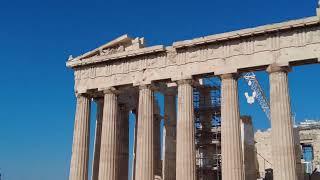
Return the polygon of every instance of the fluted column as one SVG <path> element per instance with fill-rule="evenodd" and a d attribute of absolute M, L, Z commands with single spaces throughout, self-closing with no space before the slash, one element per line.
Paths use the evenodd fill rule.
<path fill-rule="evenodd" d="M 150 86 L 140 86 L 139 95 L 138 121 L 137 132 L 136 162 L 135 173 L 135 180 L 153 180 L 154 176 L 154 163 L 153 158 L 154 160 L 153 149 L 153 130 L 154 126 L 153 115 L 153 91 Z"/>
<path fill-rule="evenodd" d="M 194 121 L 193 98 L 193 88 L 191 84 L 191 80 L 183 80 L 178 82 L 178 98 L 177 131 L 177 138 L 176 161 L 176 180 L 196 180 L 196 171 L 195 166 L 196 168 L 195 157 L 195 132 Z"/>
<path fill-rule="evenodd" d="M 75 119 L 74 132 L 73 140 L 72 153 L 70 168 L 69 180 L 87 180 L 88 178 L 88 167 L 89 147 L 89 142 L 90 126 L 89 128 L 90 122 L 90 106 L 91 108 L 90 98 L 86 97 L 85 95 L 79 94 L 77 96 L 77 103 Z"/>
<path fill-rule="evenodd" d="M 273 161 L 273 170 L 274 180 L 297 180 L 296 169 L 295 149 L 294 145 L 293 126 L 291 118 L 291 113 L 290 100 L 288 86 L 288 79 L 287 75 L 289 68 L 274 66 L 276 65 L 270 65 L 267 70 L 269 72 L 270 90 L 271 126 L 272 145 Z"/>
<path fill-rule="evenodd" d="M 165 121 L 164 126 L 165 124 L 165 139 L 164 152 L 163 179 L 166 180 L 175 180 L 176 176 L 176 123 L 177 119 L 176 114 L 176 93 L 174 89 L 170 89 L 169 91 L 165 93 L 164 100 L 164 105 Z"/>
<path fill-rule="evenodd" d="M 161 158 L 161 150 L 160 141 L 161 143 L 160 136 L 160 122 L 161 124 L 160 108 L 157 100 L 154 96 L 154 107 L 153 105 L 154 111 L 153 110 L 154 116 L 154 127 L 153 132 L 154 152 L 154 170 L 155 180 L 161 179 L 162 175 Z"/>
<path fill-rule="evenodd" d="M 100 99 L 95 100 L 97 105 L 97 115 L 96 120 L 95 135 L 94 148 L 94 152 L 92 166 L 92 180 L 98 180 L 99 170 L 100 157 L 101 139 L 102 124 L 103 112 L 103 102 L 104 104 L 103 98 L 98 98 Z"/>
<path fill-rule="evenodd" d="M 118 139 L 117 135 L 118 127 L 117 120 L 118 100 L 116 92 L 112 90 L 106 90 L 104 96 L 103 120 L 102 125 L 101 148 L 100 157 L 99 176 L 99 180 L 117 180 L 117 170 L 118 162 L 117 151 Z"/>
<path fill-rule="evenodd" d="M 222 145 L 221 149 L 222 157 L 222 178 L 228 180 L 244 180 L 243 162 L 243 158 L 241 140 L 241 127 L 239 110 L 238 93 L 237 77 L 233 74 L 226 74 L 221 76 L 221 116 L 222 120 L 221 127 L 221 131 Z"/>
<path fill-rule="evenodd" d="M 119 146 L 118 153 L 119 161 L 118 176 L 118 180 L 128 180 L 128 176 L 129 170 L 128 172 L 129 154 L 129 110 L 125 105 L 121 104 L 122 105 L 119 105 L 118 117 L 119 125 L 119 129 L 118 133 L 119 139 Z"/>

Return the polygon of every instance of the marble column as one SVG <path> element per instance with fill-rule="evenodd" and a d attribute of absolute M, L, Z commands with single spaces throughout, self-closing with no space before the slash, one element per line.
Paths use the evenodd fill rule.
<path fill-rule="evenodd" d="M 243 157 L 241 141 L 241 124 L 239 111 L 238 88 L 237 79 L 236 75 L 232 74 L 226 74 L 221 76 L 221 135 L 222 141 L 221 139 L 222 170 L 222 175 L 223 179 L 230 180 L 244 180 Z"/>
<path fill-rule="evenodd" d="M 99 170 L 100 157 L 101 139 L 102 124 L 103 112 L 103 102 L 104 104 L 103 98 L 98 98 L 100 99 L 96 99 L 97 111 L 96 123 L 95 132 L 94 151 L 92 166 L 92 176 L 91 180 L 98 180 Z"/>
<path fill-rule="evenodd" d="M 77 94 L 77 103 L 75 119 L 74 132 L 73 140 L 72 153 L 70 168 L 69 180 L 88 180 L 88 163 L 89 151 L 90 119 L 90 109 L 91 105 L 90 98 L 89 98 L 82 94 Z"/>
<path fill-rule="evenodd" d="M 153 132 L 154 132 L 153 138 L 154 146 L 154 170 L 155 180 L 161 180 L 162 175 L 161 158 L 161 149 L 160 142 L 161 144 L 160 133 L 160 125 L 161 121 L 160 108 L 157 100 L 154 96 L 154 107 L 153 105 L 154 111 L 154 128 Z"/>
<path fill-rule="evenodd" d="M 177 116 L 176 109 L 176 90 L 174 89 L 170 89 L 165 93 L 164 100 L 164 108 L 165 118 L 164 125 L 165 127 L 164 150 L 163 179 L 164 180 L 175 180 L 176 176 L 176 123 L 177 119 L 176 114 Z"/>
<path fill-rule="evenodd" d="M 133 153 L 132 157 L 133 155 L 132 166 L 132 173 L 131 171 L 132 176 L 132 180 L 135 180 L 136 166 L 136 154 L 137 150 L 136 152 L 137 148 L 137 135 L 138 119 L 138 110 L 136 109 L 134 110 L 133 111 L 135 119 L 134 135 L 134 141 L 133 145 L 134 145 L 133 149 Z M 138 104 L 137 106 L 139 106 Z"/>
<path fill-rule="evenodd" d="M 118 98 L 116 92 L 112 90 L 106 90 L 104 95 L 104 99 L 103 118 L 102 125 L 101 146 L 99 172 L 99 180 L 117 180 L 117 169 L 118 165 L 117 148 L 118 139 L 117 135 L 118 127 L 117 117 L 118 105 Z"/>
<path fill-rule="evenodd" d="M 154 180 L 154 168 L 153 135 L 154 122 L 153 119 L 153 91 L 150 86 L 146 85 L 144 86 L 140 86 L 139 91 L 139 104 L 137 134 L 136 160 L 135 175 L 135 180 Z"/>
<path fill-rule="evenodd" d="M 257 168 L 256 159 L 257 161 L 255 146 L 254 135 L 254 131 L 252 123 L 252 119 L 251 116 L 241 116 L 241 132 L 242 144 L 243 156 L 244 172 L 245 180 L 257 180 Z"/>
<path fill-rule="evenodd" d="M 193 88 L 191 84 L 193 82 L 190 80 L 182 80 L 178 82 L 178 103 L 177 126 L 177 136 L 176 159 L 176 180 L 194 180 L 196 179 L 195 144 L 194 110 L 193 107 Z"/>
<path fill-rule="evenodd" d="M 291 116 L 290 98 L 289 94 L 288 83 L 288 79 L 287 74 L 290 68 L 283 67 L 279 67 L 274 65 L 270 65 L 267 70 L 269 72 L 270 90 L 271 131 L 272 142 L 273 166 L 273 174 L 274 180 L 297 180 L 296 167 L 295 149 L 294 145 L 293 126 Z"/>
<path fill-rule="evenodd" d="M 129 170 L 128 172 L 129 154 L 129 110 L 125 105 L 121 104 L 122 105 L 119 105 L 118 117 L 119 125 L 118 129 L 119 129 L 118 133 L 119 141 L 119 146 L 118 153 L 119 161 L 118 159 L 119 164 L 118 173 L 118 180 L 128 180 L 128 176 Z"/>

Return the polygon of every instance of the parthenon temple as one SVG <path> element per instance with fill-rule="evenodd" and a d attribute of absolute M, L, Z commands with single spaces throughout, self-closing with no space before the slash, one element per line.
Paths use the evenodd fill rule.
<path fill-rule="evenodd" d="M 128 180 L 130 176 L 134 180 L 253 180 L 261 178 L 257 172 L 257 160 L 252 122 L 256 121 L 248 115 L 239 115 L 238 80 L 244 72 L 265 71 L 269 74 L 271 126 L 270 135 L 273 176 L 273 180 L 300 180 L 297 155 L 292 118 L 288 81 L 288 75 L 293 67 L 308 64 L 318 64 L 320 60 L 320 15 L 317 16 L 208 36 L 175 42 L 170 46 L 159 45 L 147 47 L 144 38 L 131 38 L 127 35 L 121 36 L 95 49 L 77 57 L 70 56 L 66 65 L 74 71 L 76 103 L 76 110 L 69 180 Z M 91 167 L 89 167 L 90 117 L 92 99 L 97 107 L 93 158 Z M 129 154 L 129 114 L 133 114 L 135 118 L 133 153 Z M 164 97 L 161 104 L 156 93 Z M 133 163 L 129 164 L 129 157 L 133 157 Z M 87 177 L 92 168 L 91 178 Z"/>

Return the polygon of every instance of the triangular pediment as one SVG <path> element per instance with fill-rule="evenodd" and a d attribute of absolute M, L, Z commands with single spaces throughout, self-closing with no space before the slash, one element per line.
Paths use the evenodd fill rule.
<path fill-rule="evenodd" d="M 138 38 L 140 37 L 135 38 L 131 38 L 126 34 L 125 34 L 93 50 L 83 54 L 75 58 L 69 58 L 69 60 L 78 60 L 85 59 L 97 56 L 104 56 L 113 55 L 119 53 L 135 50 L 145 47 L 143 46 L 145 45 L 144 38 Z"/>

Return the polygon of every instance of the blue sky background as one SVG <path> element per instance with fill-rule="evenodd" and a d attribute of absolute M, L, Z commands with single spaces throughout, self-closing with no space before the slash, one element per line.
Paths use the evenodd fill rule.
<path fill-rule="evenodd" d="M 0 80 L 0 170 L 3 174 L 3 180 L 64 180 L 68 179 L 69 166 L 71 151 L 75 105 L 75 99 L 73 91 L 73 72 L 65 67 L 65 62 L 70 54 L 75 56 L 92 49 L 116 37 L 126 33 L 133 37 L 142 36 L 146 38 L 148 45 L 155 45 L 160 44 L 169 45 L 175 41 L 266 24 L 315 15 L 317 0 L 223 0 L 211 0 L 185 1 L 164 0 L 158 1 L 144 0 L 138 1 L 114 0 L 102 1 L 60 0 L 48 1 L 32 0 L 26 1 L 0 0 L 0 61 L 1 65 Z M 308 118 L 320 118 L 319 110 L 320 70 L 319 65 L 312 65 L 293 69 L 289 76 L 293 110 L 298 121 Z M 266 129 L 270 124 L 257 104 L 247 105 L 243 93 L 249 89 L 243 80 L 239 80 L 241 113 L 253 116 L 255 128 Z M 267 73 L 258 73 L 258 77 L 267 95 L 269 87 Z M 92 135 L 95 130 L 92 125 Z"/>

